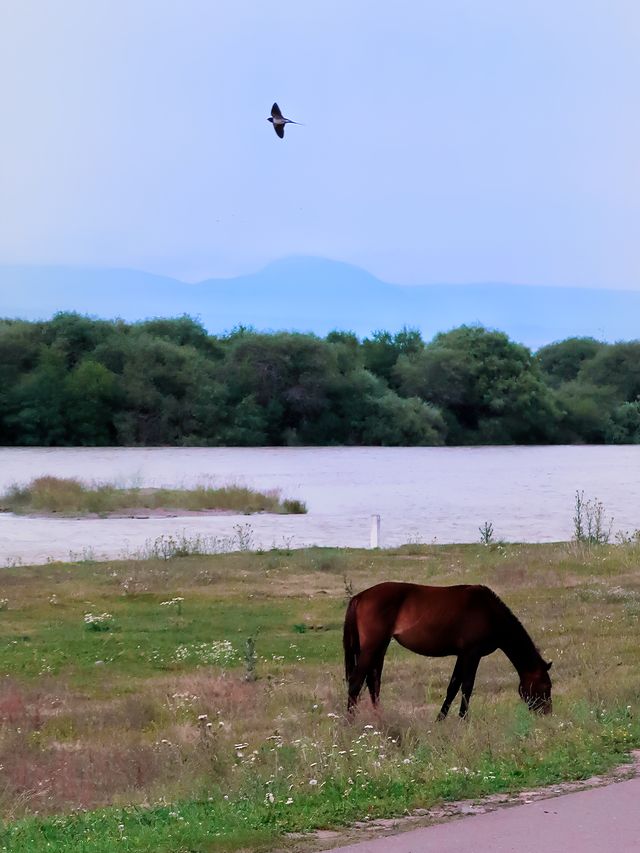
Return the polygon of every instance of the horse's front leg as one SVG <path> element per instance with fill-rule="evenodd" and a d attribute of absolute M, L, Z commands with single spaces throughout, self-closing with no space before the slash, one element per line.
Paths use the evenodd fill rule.
<path fill-rule="evenodd" d="M 452 675 L 447 689 L 446 696 L 440 711 L 437 717 L 437 721 L 441 721 L 445 719 L 452 703 L 456 696 L 460 687 L 462 679 L 462 672 L 461 657 L 459 656 L 456 661 Z"/>
<path fill-rule="evenodd" d="M 476 675 L 480 660 L 480 656 L 476 653 L 471 653 L 466 656 L 462 667 L 462 681 L 461 685 L 462 691 L 462 697 L 459 716 L 464 719 L 468 713 L 469 703 L 473 689 Z"/>

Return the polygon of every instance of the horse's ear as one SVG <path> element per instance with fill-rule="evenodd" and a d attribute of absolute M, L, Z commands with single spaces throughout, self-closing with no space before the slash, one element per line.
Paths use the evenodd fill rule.
<path fill-rule="evenodd" d="M 545 662 L 545 667 L 548 672 L 550 670 L 552 666 L 552 662 L 551 661 L 549 662 Z"/>

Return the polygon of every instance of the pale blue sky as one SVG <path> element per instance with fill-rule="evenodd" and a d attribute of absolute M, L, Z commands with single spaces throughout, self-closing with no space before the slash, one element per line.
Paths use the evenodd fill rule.
<path fill-rule="evenodd" d="M 388 281 L 406 283 L 497 281 L 640 289 L 640 2 L 631 0 L 384 0 L 0 0 L 0 263 L 47 263 L 132 267 L 190 279 L 245 273 L 290 253 L 320 255 L 357 264 Z M 281 142 L 266 121 L 273 100 L 305 127 L 291 127 Z"/>

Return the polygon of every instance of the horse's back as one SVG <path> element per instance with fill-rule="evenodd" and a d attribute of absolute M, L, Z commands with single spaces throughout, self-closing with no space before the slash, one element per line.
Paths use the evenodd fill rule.
<path fill-rule="evenodd" d="M 433 586 L 402 582 L 389 581 L 378 584 L 356 595 L 359 630 L 374 640 L 381 636 L 393 637 L 400 643 L 418 653 L 437 656 L 441 655 L 456 654 L 471 641 L 485 641 L 491 645 L 493 613 L 496 596 L 490 589 L 482 585 L 465 584 L 449 586 Z"/>

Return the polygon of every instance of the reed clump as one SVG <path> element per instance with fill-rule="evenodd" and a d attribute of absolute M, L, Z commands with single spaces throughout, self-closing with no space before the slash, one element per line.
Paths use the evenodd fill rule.
<path fill-rule="evenodd" d="M 22 514 L 104 515 L 133 510 L 152 510 L 229 511 L 246 514 L 263 512 L 289 514 L 306 513 L 305 503 L 296 499 L 283 499 L 278 489 L 262 492 L 241 485 L 233 484 L 217 487 L 201 485 L 188 489 L 146 488 L 135 487 L 119 488 L 109 483 L 86 484 L 75 478 L 63 478 L 52 476 L 41 476 L 26 485 L 12 485 L 0 498 L 0 510 Z"/>

